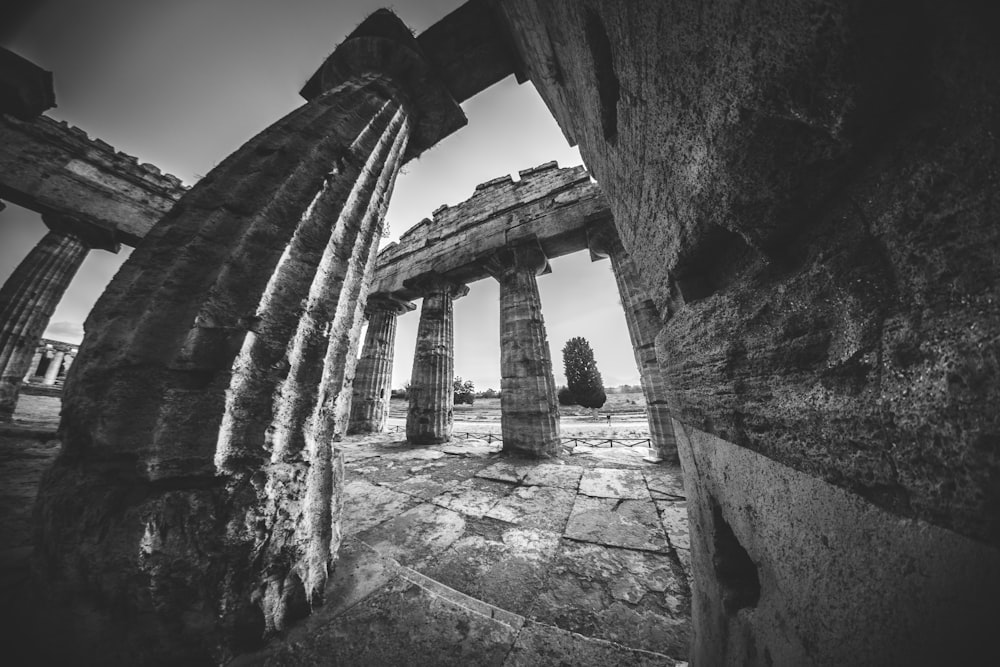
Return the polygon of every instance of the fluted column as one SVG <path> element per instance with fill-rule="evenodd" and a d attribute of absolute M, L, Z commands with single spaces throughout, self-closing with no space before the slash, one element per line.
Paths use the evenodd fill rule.
<path fill-rule="evenodd" d="M 468 293 L 468 287 L 451 282 L 436 274 L 428 274 L 406 282 L 407 286 L 417 289 L 423 296 L 408 397 L 409 401 L 406 425 L 407 441 L 414 444 L 434 444 L 448 441 L 452 432 L 454 395 L 453 390 L 454 369 L 453 328 L 453 300 Z"/>
<path fill-rule="evenodd" d="M 88 252 L 88 246 L 75 236 L 49 231 L 14 271 L 0 290 L 0 421 L 9 421 L 16 407 L 21 384 L 29 369 L 43 333 L 51 316 Z"/>
<path fill-rule="evenodd" d="M 536 242 L 505 248 L 484 259 L 484 265 L 500 284 L 501 370 L 501 398 L 503 451 L 539 457 L 558 455 L 560 438 L 559 413 L 551 361 L 536 277 L 548 268 L 547 259 Z"/>
<path fill-rule="evenodd" d="M 625 250 L 615 230 L 610 227 L 590 232 L 590 247 L 593 258 L 610 257 L 620 296 L 647 407 L 647 416 L 653 448 L 660 459 L 671 462 L 679 461 L 671 414 L 667 404 L 667 383 L 655 355 L 655 338 L 661 327 L 659 313 L 653 301 L 648 298 L 641 284 L 638 271 Z"/>
<path fill-rule="evenodd" d="M 378 433 L 384 430 L 389 410 L 396 327 L 398 315 L 414 309 L 413 304 L 395 299 L 388 295 L 371 295 L 367 301 L 366 314 L 369 322 L 361 357 L 358 362 L 353 387 L 353 396 L 348 433 Z"/>
<path fill-rule="evenodd" d="M 43 385 L 54 385 L 62 367 L 65 356 L 65 351 L 57 350 L 54 355 L 52 360 L 46 371 L 43 381 Z"/>
<path fill-rule="evenodd" d="M 62 454 L 44 481 L 39 498 L 38 587 L 49 600 L 53 619 L 70 614 L 59 635 L 87 662 L 223 663 L 321 601 L 340 541 L 342 457 L 334 447 L 345 431 L 364 297 L 369 289 L 385 208 L 401 163 L 435 142 L 461 109 L 433 79 L 413 34 L 391 14 L 379 12 L 359 26 L 310 82 L 310 101 L 259 134 L 200 180 L 150 232 L 106 290 L 85 324 L 86 335 L 65 391 Z"/>

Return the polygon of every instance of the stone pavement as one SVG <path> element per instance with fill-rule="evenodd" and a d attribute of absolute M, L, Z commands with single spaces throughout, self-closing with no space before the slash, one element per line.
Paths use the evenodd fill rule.
<path fill-rule="evenodd" d="M 408 446 L 399 433 L 346 439 L 340 445 L 345 455 L 344 545 L 327 593 L 328 603 L 262 652 L 237 659 L 237 665 L 351 664 L 359 665 L 675 665 L 686 659 L 690 632 L 689 558 L 684 493 L 679 468 L 642 461 L 645 450 L 579 448 L 554 461 L 537 462 L 500 456 L 499 445 L 471 439 L 427 447 Z"/>
<path fill-rule="evenodd" d="M 328 602 L 259 652 L 236 659 L 236 665 L 600 665 L 674 665 L 687 657 L 690 628 L 689 550 L 684 492 L 679 468 L 643 461 L 644 448 L 594 449 L 580 446 L 556 460 L 537 462 L 500 456 L 498 443 L 462 439 L 431 447 L 411 447 L 395 433 L 349 438 L 339 444 L 345 456 L 344 542 L 326 594 Z M 3 622 L 12 643 L 21 633 L 18 611 L 31 602 L 25 579 L 31 550 L 30 515 L 38 480 L 57 452 L 55 411 L 41 409 L 35 420 L 5 426 L 0 438 L 0 591 L 9 603 L 10 617 Z"/>

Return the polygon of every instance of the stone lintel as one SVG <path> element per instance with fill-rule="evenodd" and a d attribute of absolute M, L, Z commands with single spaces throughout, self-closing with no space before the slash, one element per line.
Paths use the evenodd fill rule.
<path fill-rule="evenodd" d="M 150 166 L 142 166 L 136 159 L 116 151 L 105 143 L 91 138 L 82 130 L 44 116 L 25 122 L 8 115 L 0 116 L 0 198 L 38 213 L 68 216 L 114 232 L 114 239 L 134 247 L 187 190 L 179 179 Z"/>
<path fill-rule="evenodd" d="M 76 238 L 88 248 L 105 250 L 114 253 L 118 253 L 122 244 L 116 239 L 115 229 L 108 229 L 89 222 L 81 221 L 68 216 L 49 214 L 43 214 L 42 218 L 44 223 L 51 231 Z"/>
<path fill-rule="evenodd" d="M 414 117 L 413 129 L 403 160 L 413 159 L 449 135 L 467 124 L 465 115 L 447 87 L 438 76 L 419 43 L 404 23 L 393 12 L 381 8 L 369 16 L 340 44 L 302 88 L 300 95 L 309 101 L 348 81 L 367 75 L 385 76 L 398 89 Z"/>
<path fill-rule="evenodd" d="M 506 176 L 493 180 L 489 187 L 480 186 L 469 200 L 448 207 L 430 220 L 424 220 L 402 234 L 398 243 L 388 245 L 380 252 L 372 291 L 392 293 L 403 300 L 417 298 L 417 294 L 405 286 L 406 279 L 427 271 L 436 271 L 457 282 L 470 283 L 490 277 L 481 261 L 484 256 L 513 243 L 536 240 L 549 259 L 587 249 L 587 226 L 613 223 L 610 210 L 601 191 L 582 167 L 558 168 L 547 164 L 529 170 L 518 182 Z"/>

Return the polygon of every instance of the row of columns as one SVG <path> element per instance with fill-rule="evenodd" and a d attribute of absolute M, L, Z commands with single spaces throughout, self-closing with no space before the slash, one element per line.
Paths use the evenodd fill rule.
<path fill-rule="evenodd" d="M 0 289 L 0 421 L 10 421 L 15 410 L 22 382 L 36 367 L 34 357 L 43 333 L 54 311 L 91 248 L 98 247 L 116 252 L 120 247 L 100 231 L 62 216 L 45 215 L 43 220 L 50 230 L 22 261 Z M 60 363 L 49 365 L 58 374 Z M 45 383 L 54 383 L 55 376 L 49 378 L 47 373 Z"/>
<path fill-rule="evenodd" d="M 60 375 L 64 376 L 69 370 L 75 357 L 74 353 L 56 349 L 47 349 L 43 348 L 37 350 L 32 357 L 23 380 L 28 382 L 42 374 L 42 385 L 54 385 Z M 44 373 L 39 373 L 47 360 Z"/>
<path fill-rule="evenodd" d="M 560 439 L 558 402 L 536 277 L 549 270 L 545 253 L 535 240 L 497 250 L 481 258 L 484 267 L 500 284 L 501 372 L 501 426 L 504 451 L 539 457 L 556 456 Z M 423 297 L 410 385 L 406 429 L 407 440 L 414 444 L 433 444 L 448 441 L 452 432 L 454 359 L 453 300 L 467 293 L 468 288 L 437 274 L 424 274 L 405 283 Z M 612 228 L 590 233 L 589 244 L 593 258 L 610 257 L 642 383 L 653 447 L 660 460 L 677 461 L 676 443 L 666 399 L 667 386 L 655 357 L 654 340 L 660 316 L 641 286 L 638 273 Z M 349 433 L 381 432 L 385 428 L 391 388 L 392 360 L 397 315 L 414 308 L 386 295 L 371 296 L 367 311 L 370 323 L 356 377 Z"/>

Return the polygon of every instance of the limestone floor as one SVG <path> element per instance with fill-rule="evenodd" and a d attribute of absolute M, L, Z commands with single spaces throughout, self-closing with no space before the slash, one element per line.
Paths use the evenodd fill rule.
<path fill-rule="evenodd" d="M 339 445 L 345 454 L 344 542 L 326 594 L 327 602 L 256 654 L 240 657 L 236 665 L 674 665 L 686 659 L 690 630 L 689 558 L 684 495 L 679 468 L 642 461 L 642 450 L 578 448 L 556 460 L 542 463 L 502 457 L 497 443 L 461 439 L 436 447 L 410 447 L 398 433 L 347 439 Z M 59 446 L 36 422 L 0 431 L 0 531 L 0 587 L 5 599 L 22 590 L 30 548 L 30 505 L 38 478 Z"/>
<path fill-rule="evenodd" d="M 686 658 L 690 631 L 690 598 L 685 504 L 679 468 L 644 462 L 639 451 L 579 448 L 555 461 L 540 463 L 500 456 L 499 445 L 465 439 L 436 447 L 410 447 L 396 434 L 349 439 L 342 443 L 346 467 L 345 540 L 327 597 L 330 602 L 261 653 L 237 660 L 240 665 L 342 664 L 349 665 L 676 665 Z"/>

